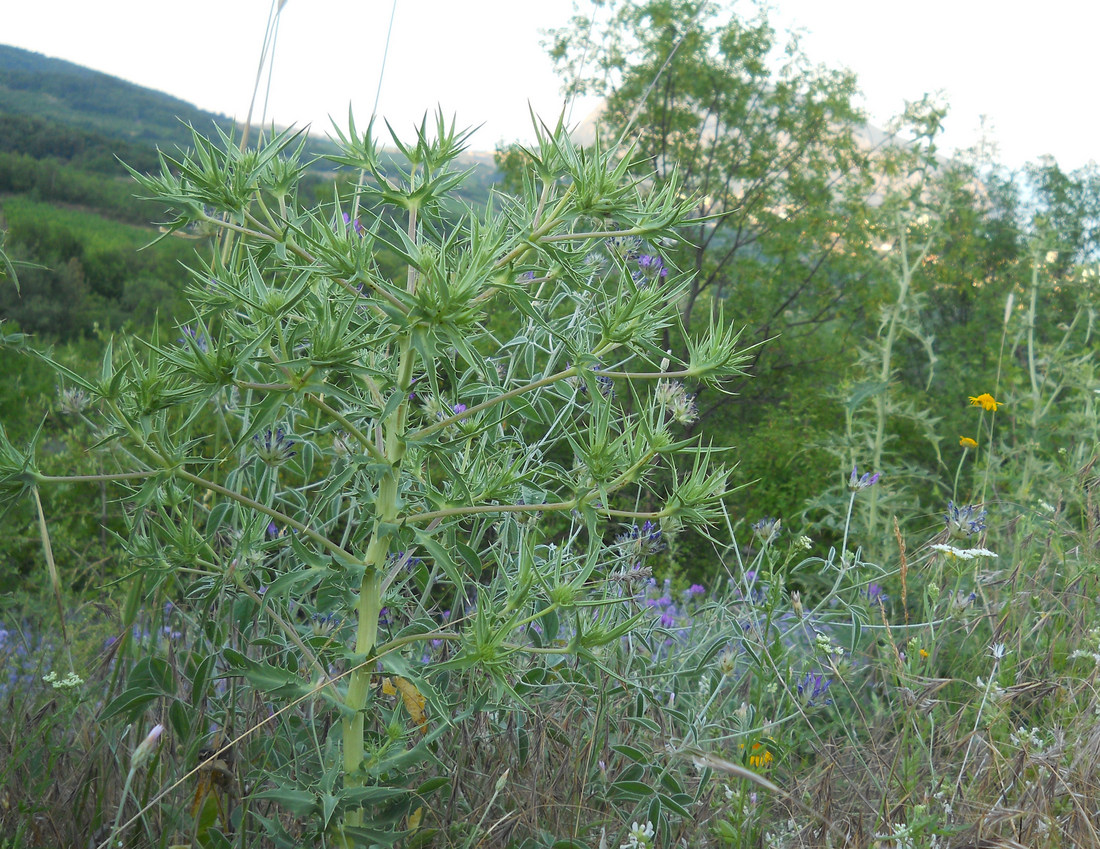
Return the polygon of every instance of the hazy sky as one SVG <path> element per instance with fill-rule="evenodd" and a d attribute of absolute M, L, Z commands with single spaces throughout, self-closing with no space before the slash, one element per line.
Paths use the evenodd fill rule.
<path fill-rule="evenodd" d="M 969 146 L 979 138 L 980 116 L 986 115 L 1003 162 L 1014 167 L 1049 152 L 1067 169 L 1100 157 L 1100 111 L 1096 107 L 1095 40 L 1100 29 L 1100 6 L 1073 0 L 1048 0 L 1041 4 L 995 0 L 926 0 L 918 5 L 869 0 L 774 0 L 773 23 L 804 28 L 803 47 L 813 60 L 857 72 L 873 119 L 880 123 L 925 92 L 943 90 L 951 107 L 943 143 L 948 149 Z M 562 108 L 559 85 L 541 43 L 540 31 L 567 22 L 574 0 L 397 0 L 389 54 L 382 83 L 379 111 L 401 131 L 439 104 L 462 125 L 484 124 L 472 146 L 490 150 L 497 141 L 530 138 L 528 103 L 550 122 Z M 247 111 L 271 0 L 190 0 L 186 4 L 147 0 L 0 0 L 0 42 L 79 63 L 174 95 L 206 109 L 243 119 Z M 327 132 L 329 114 L 345 124 L 349 102 L 364 125 L 373 105 L 394 0 L 287 0 L 281 16 L 267 118 L 281 124 L 312 123 L 314 132 Z M 571 118 L 579 122 L 593 104 L 576 104 Z"/>

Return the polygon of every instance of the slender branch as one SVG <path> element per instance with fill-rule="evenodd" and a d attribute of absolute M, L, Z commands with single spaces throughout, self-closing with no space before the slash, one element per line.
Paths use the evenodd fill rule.
<path fill-rule="evenodd" d="M 551 236 L 540 237 L 539 241 L 544 242 L 577 241 L 591 239 L 600 239 L 639 236 L 652 231 L 645 229 L 632 228 L 614 231 L 592 231 L 577 233 L 568 233 Z"/>
<path fill-rule="evenodd" d="M 164 473 L 164 470 L 150 470 L 138 472 L 103 474 L 73 475 L 45 475 L 39 474 L 34 477 L 37 483 L 66 483 L 89 482 L 106 482 L 144 479 L 155 475 Z"/>
<path fill-rule="evenodd" d="M 411 442 L 424 437 L 436 431 L 447 427 L 462 419 L 466 418 L 500 403 L 546 385 L 554 383 L 571 376 L 575 376 L 579 371 L 576 365 L 564 370 L 508 391 L 486 401 L 468 408 L 462 412 L 454 414 L 434 424 L 419 430 L 408 435 L 407 440 Z"/>
<path fill-rule="evenodd" d="M 419 523 L 423 521 L 452 517 L 492 513 L 554 512 L 561 512 L 576 508 L 580 502 L 574 501 L 526 505 L 518 504 L 486 505 L 474 505 L 413 514 L 403 518 L 404 523 Z"/>
<path fill-rule="evenodd" d="M 325 403 L 319 396 L 309 393 L 304 396 L 306 401 L 310 403 L 330 416 L 343 426 L 347 432 L 355 437 L 373 459 L 383 462 L 388 463 L 388 459 L 377 449 L 366 435 L 342 414 Z"/>
<path fill-rule="evenodd" d="M 176 468 L 172 473 L 196 485 L 213 491 L 272 518 L 280 521 L 303 534 L 331 553 L 346 558 L 352 562 L 357 562 L 356 558 L 348 551 L 302 523 L 273 508 L 267 506 L 244 495 L 182 469 Z"/>

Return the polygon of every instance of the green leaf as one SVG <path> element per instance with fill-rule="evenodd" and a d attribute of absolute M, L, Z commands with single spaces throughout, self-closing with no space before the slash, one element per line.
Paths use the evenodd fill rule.
<path fill-rule="evenodd" d="M 226 659 L 231 665 L 231 672 L 242 675 L 255 687 L 261 691 L 289 699 L 307 695 L 312 691 L 310 684 L 291 671 L 265 663 L 253 661 L 235 650 L 225 649 L 224 654 Z"/>
<path fill-rule="evenodd" d="M 306 816 L 317 812 L 319 808 L 318 799 L 316 794 L 301 790 L 286 788 L 280 788 L 261 791 L 251 795 L 251 799 L 270 800 L 275 802 L 289 812 L 297 816 Z"/>
<path fill-rule="evenodd" d="M 178 700 L 173 700 L 169 708 L 169 721 L 177 738 L 181 740 L 186 740 L 190 738 L 191 724 L 191 714 L 183 703 Z"/>
<path fill-rule="evenodd" d="M 615 793 L 625 796 L 639 799 L 648 797 L 652 795 L 654 791 L 649 785 L 641 781 L 629 780 L 617 780 L 611 786 L 611 790 Z"/>
<path fill-rule="evenodd" d="M 147 688 L 125 690 L 107 705 L 100 716 L 100 720 L 104 721 L 116 715 L 124 715 L 131 723 L 136 721 L 150 703 L 162 695 Z"/>
<path fill-rule="evenodd" d="M 191 704 L 199 704 L 201 699 L 205 697 L 207 685 L 210 679 L 210 675 L 215 659 L 215 655 L 208 655 L 199 661 L 191 678 Z"/>
<path fill-rule="evenodd" d="M 652 762 L 652 754 L 647 754 L 640 750 L 634 747 L 626 745 L 614 745 L 610 748 L 616 752 L 623 755 L 636 763 L 648 765 Z"/>
<path fill-rule="evenodd" d="M 443 776 L 439 776 L 430 779 L 422 784 L 414 791 L 417 796 L 426 796 L 443 787 L 448 786 L 451 782 L 450 778 Z"/>
<path fill-rule="evenodd" d="M 444 545 L 423 529 L 417 528 L 414 531 L 418 544 L 424 547 L 430 554 L 440 568 L 455 587 L 462 587 L 464 583 L 462 572 L 457 565 Z"/>
<path fill-rule="evenodd" d="M 686 794 L 675 794 L 671 796 L 664 794 L 658 794 L 658 797 L 665 807 L 674 811 L 684 818 L 689 819 L 693 816 L 688 806 L 693 802 L 692 798 Z"/>

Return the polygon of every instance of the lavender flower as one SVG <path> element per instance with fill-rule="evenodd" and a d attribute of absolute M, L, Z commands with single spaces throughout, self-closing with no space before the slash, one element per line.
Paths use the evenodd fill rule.
<path fill-rule="evenodd" d="M 353 221 L 348 213 L 344 212 L 342 215 L 343 221 L 346 229 L 349 229 L 361 238 L 365 235 L 365 231 L 358 217 Z"/>
<path fill-rule="evenodd" d="M 881 585 L 877 583 L 871 583 L 863 593 L 872 605 L 886 604 L 889 600 L 889 596 Z"/>
<path fill-rule="evenodd" d="M 832 683 L 832 679 L 826 678 L 819 672 L 808 672 L 796 685 L 799 698 L 806 707 L 812 707 L 822 704 L 828 705 L 832 703 L 832 699 L 825 697 Z"/>
<path fill-rule="evenodd" d="M 648 286 L 652 281 L 665 278 L 668 274 L 668 268 L 664 266 L 662 259 L 658 256 L 643 254 L 637 258 L 637 264 L 639 268 L 632 276 L 633 280 L 640 288 Z"/>
<path fill-rule="evenodd" d="M 855 492 L 866 489 L 874 485 L 880 479 L 880 473 L 876 473 L 872 474 L 868 472 L 860 476 L 858 472 L 858 467 L 854 466 L 848 481 L 847 486 L 850 491 Z"/>

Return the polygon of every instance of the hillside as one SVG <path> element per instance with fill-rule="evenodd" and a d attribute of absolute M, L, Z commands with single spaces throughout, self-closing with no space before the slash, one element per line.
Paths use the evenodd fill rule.
<path fill-rule="evenodd" d="M 136 249 L 157 237 L 156 223 L 172 217 L 164 205 L 136 199 L 137 187 L 122 163 L 142 172 L 159 170 L 158 148 L 174 158 L 192 145 L 190 126 L 207 135 L 240 132 L 228 117 L 201 110 L 182 100 L 70 62 L 0 44 L 0 231 L 7 231 L 5 251 L 21 265 L 22 295 L 6 284 L 0 287 L 0 319 L 12 320 L 23 330 L 58 340 L 90 335 L 98 328 L 115 330 L 125 324 L 148 324 L 156 314 L 169 318 L 178 306 L 186 276 L 181 267 L 199 244 L 170 238 L 140 252 Z M 498 176 L 489 153 L 468 153 L 458 165 L 473 172 L 455 198 L 474 207 L 483 204 Z M 332 198 L 332 164 L 320 160 L 302 182 L 302 190 Z M 337 151 L 329 139 L 310 137 L 304 154 L 307 160 Z M 349 170 L 336 180 L 347 189 L 354 178 Z"/>
<path fill-rule="evenodd" d="M 190 136 L 186 123 L 206 132 L 214 123 L 228 131 L 233 125 L 228 117 L 204 111 L 182 100 L 73 63 L 5 45 L 0 45 L 0 112 L 48 119 L 116 139 L 164 147 L 189 146 Z"/>

